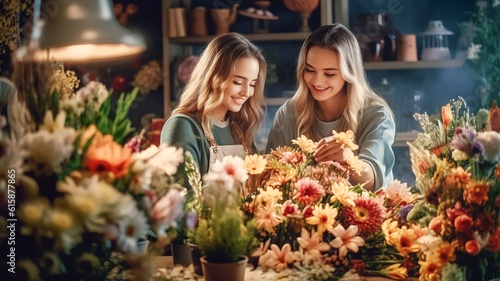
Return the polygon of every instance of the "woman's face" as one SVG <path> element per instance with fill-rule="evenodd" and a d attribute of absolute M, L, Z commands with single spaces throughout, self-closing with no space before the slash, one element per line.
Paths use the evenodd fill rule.
<path fill-rule="evenodd" d="M 241 58 L 236 61 L 234 68 L 230 77 L 229 85 L 224 92 L 224 97 L 222 105 L 217 108 L 214 113 L 214 117 L 220 120 L 224 120 L 227 111 L 235 112 L 239 112 L 242 106 L 248 99 L 254 95 L 255 87 L 259 73 L 259 64 L 256 58 L 250 57 Z"/>
<path fill-rule="evenodd" d="M 345 81 L 341 74 L 339 60 L 337 52 L 324 48 L 315 46 L 310 48 L 306 57 L 306 65 L 303 77 L 314 99 L 319 102 L 335 99 L 340 99 L 341 97 L 340 93 L 344 87 Z"/>

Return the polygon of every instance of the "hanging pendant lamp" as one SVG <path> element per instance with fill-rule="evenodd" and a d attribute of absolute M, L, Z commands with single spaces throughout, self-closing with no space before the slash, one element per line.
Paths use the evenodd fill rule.
<path fill-rule="evenodd" d="M 118 23 L 114 14 L 110 0 L 78 0 L 50 1 L 35 0 L 33 28 L 29 45 L 19 49 L 18 56 L 22 56 L 29 50 L 34 53 L 33 58 L 37 60 L 47 59 L 65 62 L 92 62 L 127 57 L 140 53 L 146 49 L 145 41 L 138 35 L 125 28 Z"/>

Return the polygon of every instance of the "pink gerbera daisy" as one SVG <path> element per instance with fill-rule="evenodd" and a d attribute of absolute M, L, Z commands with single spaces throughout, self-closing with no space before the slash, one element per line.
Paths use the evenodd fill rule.
<path fill-rule="evenodd" d="M 381 227 L 383 220 L 383 216 L 384 212 L 382 208 L 379 203 L 372 198 L 360 198 L 355 200 L 355 206 L 343 208 L 342 215 L 344 218 L 345 225 L 357 225 L 360 233 L 359 236 L 366 237 L 378 231 Z"/>
<path fill-rule="evenodd" d="M 295 184 L 295 190 L 293 194 L 293 199 L 301 205 L 304 206 L 309 204 L 321 198 L 325 195 L 325 190 L 323 186 L 319 182 L 308 177 L 303 178 L 298 180 Z"/>

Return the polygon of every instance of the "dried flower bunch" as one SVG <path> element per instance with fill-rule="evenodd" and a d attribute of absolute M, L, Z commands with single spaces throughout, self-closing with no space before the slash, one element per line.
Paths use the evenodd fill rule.
<path fill-rule="evenodd" d="M 476 115 L 470 113 L 463 98 L 442 107 L 442 119 L 432 123 L 426 114 L 416 114 L 416 119 L 421 123 L 423 131 L 414 143 L 409 143 L 413 171 L 416 177 L 416 184 L 426 199 L 413 208 L 410 219 L 426 228 L 426 234 L 419 238 L 420 256 L 420 280 L 487 280 L 500 276 L 500 185 L 500 134 L 490 129 L 496 126 L 490 117 L 498 114 L 495 107 L 490 112 L 482 108 Z"/>

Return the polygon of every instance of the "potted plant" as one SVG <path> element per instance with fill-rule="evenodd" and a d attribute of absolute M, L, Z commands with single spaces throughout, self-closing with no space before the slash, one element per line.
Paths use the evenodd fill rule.
<path fill-rule="evenodd" d="M 256 229 L 251 220 L 245 225 L 239 210 L 238 188 L 234 188 L 232 178 L 208 173 L 204 179 L 212 179 L 216 178 L 216 180 L 210 180 L 204 189 L 204 198 L 203 203 L 204 211 L 193 233 L 194 243 L 203 255 L 201 259 L 203 273 L 206 281 L 225 280 L 244 280 L 245 269 L 248 261 L 246 254 L 250 252 L 257 247 L 258 242 L 255 235 Z"/>

